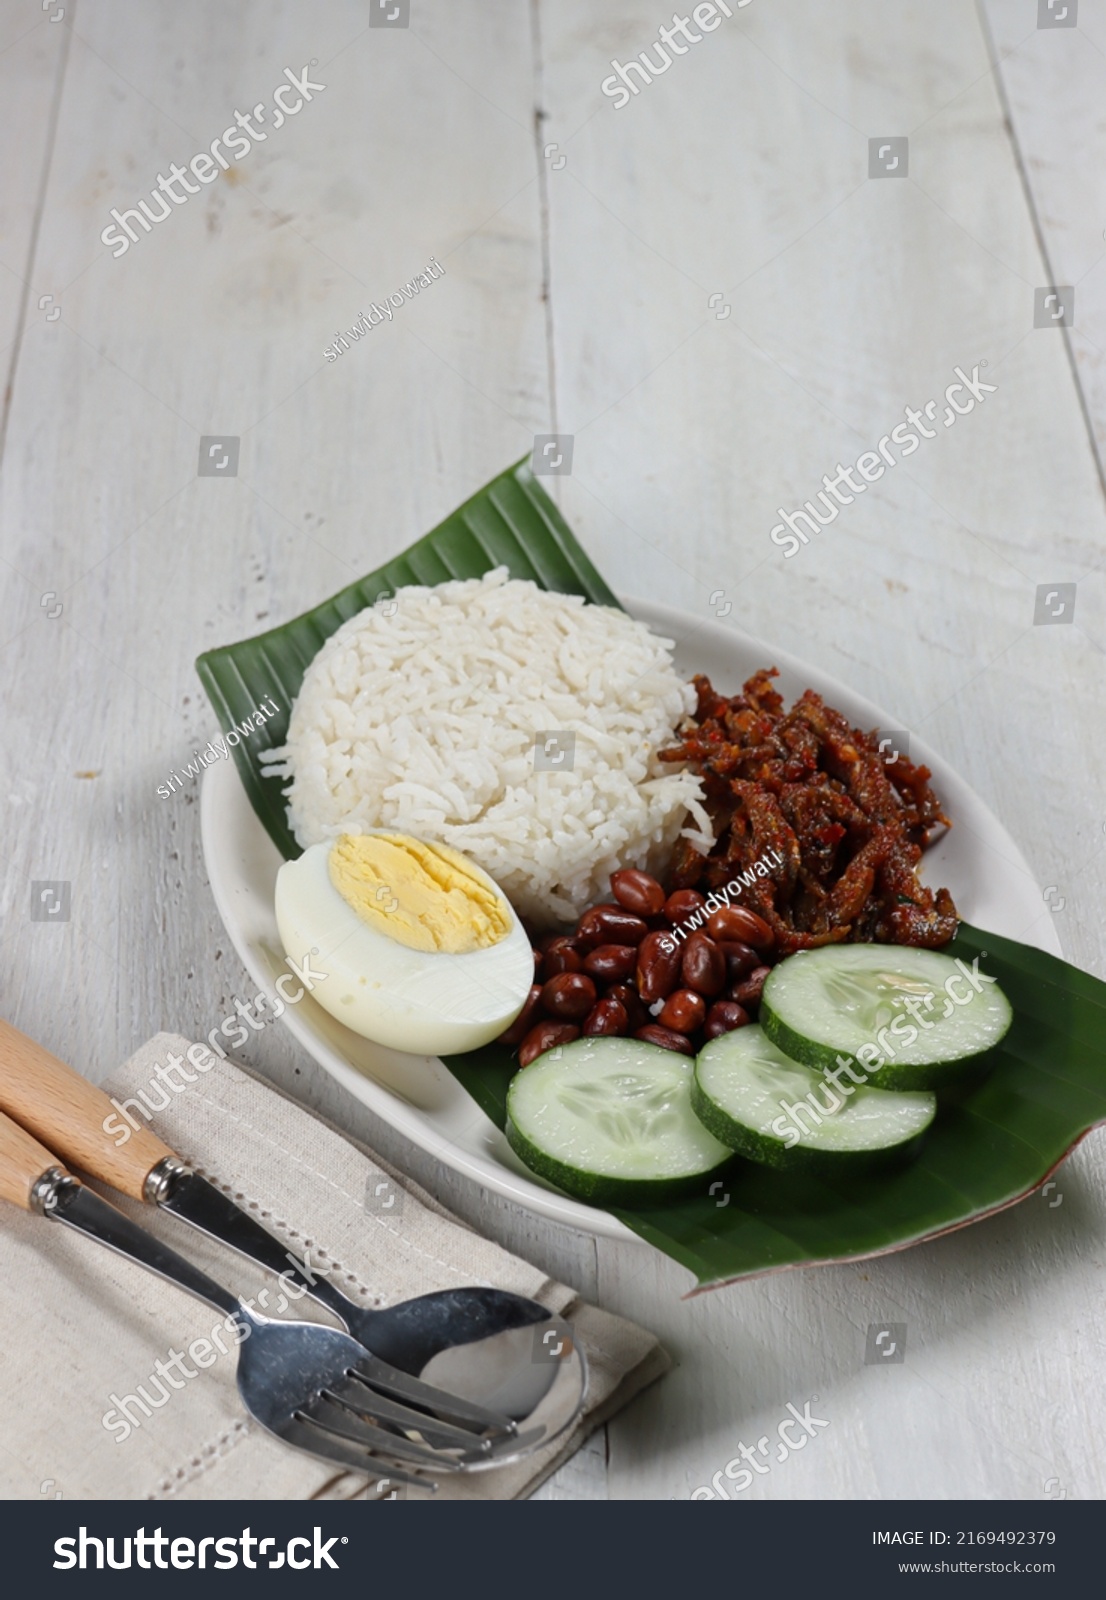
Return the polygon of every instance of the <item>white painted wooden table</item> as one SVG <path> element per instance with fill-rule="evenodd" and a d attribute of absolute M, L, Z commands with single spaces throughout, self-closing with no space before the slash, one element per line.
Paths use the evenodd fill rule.
<path fill-rule="evenodd" d="M 248 990 L 212 905 L 201 862 L 195 792 L 159 799 L 156 786 L 215 730 L 191 666 L 197 651 L 284 619 L 395 553 L 548 431 L 575 435 L 573 474 L 550 482 L 612 585 L 738 623 L 848 680 L 946 753 L 1007 823 L 1045 887 L 1069 958 L 1105 977 L 1106 811 L 1102 701 L 1106 516 L 1096 450 L 1106 453 L 1106 0 L 1080 0 L 1077 27 L 1037 28 L 1037 0 L 750 0 L 620 109 L 600 89 L 612 66 L 652 47 L 669 15 L 659 0 L 411 0 L 409 27 L 370 28 L 368 0 L 292 4 L 2 0 L 0 27 L 5 187 L 0 198 L 0 342 L 5 372 L 0 649 L 4 673 L 4 1014 L 96 1077 L 161 1026 L 201 1035 Z M 252 1038 L 242 1058 L 397 1161 L 478 1226 L 666 1340 L 677 1367 L 542 1491 L 547 1498 L 683 1498 L 812 1395 L 830 1427 L 742 1497 L 1091 1498 L 1106 1493 L 1101 1317 L 1106 1246 L 1106 1142 L 1094 1134 L 1061 1172 L 1055 1193 L 927 1246 L 859 1266 L 794 1272 L 684 1302 L 689 1276 L 645 1247 L 576 1236 L 502 1205 L 419 1154 L 334 1088 L 275 1026 Z M 976 364 L 997 391 L 886 477 L 792 561 L 768 539 L 771 526 L 902 419 Z M 306 63 L 324 90 L 116 259 L 99 238 L 111 211 L 137 201 Z M 324 347 L 435 256 L 446 274 L 364 342 L 327 363 Z M 1034 328 L 1034 292 L 1054 281 L 1076 287 L 1074 328 Z M 867 1324 L 905 1322 L 907 1358 L 882 1370 L 863 1364 Z M 236 478 L 197 477 L 201 436 L 241 438 Z M 1077 584 L 1072 624 L 1034 627 L 1036 586 Z M 68 923 L 31 921 L 31 881 L 71 883 Z M 905 177 L 868 178 L 869 139 L 905 138 Z"/>

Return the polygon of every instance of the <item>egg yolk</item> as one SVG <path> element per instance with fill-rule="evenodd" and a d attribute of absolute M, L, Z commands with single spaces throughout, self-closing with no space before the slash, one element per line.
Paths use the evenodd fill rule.
<path fill-rule="evenodd" d="M 328 857 L 330 883 L 366 924 L 408 948 L 422 952 L 459 954 L 493 946 L 506 936 L 512 927 L 509 910 L 501 895 L 479 877 L 462 855 L 446 846 L 430 844 L 401 834 L 340 835 Z"/>

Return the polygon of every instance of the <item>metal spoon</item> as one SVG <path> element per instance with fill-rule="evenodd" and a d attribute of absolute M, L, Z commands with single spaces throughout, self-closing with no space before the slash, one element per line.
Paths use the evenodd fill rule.
<path fill-rule="evenodd" d="M 519 1427 L 495 1440 L 481 1466 L 498 1466 L 549 1443 L 572 1424 L 584 1404 L 587 1386 L 586 1362 L 566 1322 L 535 1301 L 490 1286 L 461 1287 L 428 1294 L 382 1310 L 356 1305 L 326 1276 L 297 1261 L 286 1245 L 204 1178 L 190 1170 L 150 1128 L 138 1127 L 120 1144 L 104 1128 L 117 1114 L 113 1101 L 80 1074 L 8 1024 L 0 1020 L 0 1108 L 66 1161 L 135 1199 L 155 1205 L 273 1273 L 299 1297 L 305 1292 L 336 1315 L 352 1336 L 394 1373 L 394 1392 L 443 1420 L 463 1426 L 486 1424 L 490 1411 L 511 1417 Z M 268 1303 L 263 1290 L 257 1300 L 264 1310 Z M 420 1397 L 421 1384 L 435 1386 Z"/>

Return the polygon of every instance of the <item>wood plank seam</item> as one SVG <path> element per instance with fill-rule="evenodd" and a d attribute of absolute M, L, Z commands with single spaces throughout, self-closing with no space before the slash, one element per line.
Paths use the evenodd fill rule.
<path fill-rule="evenodd" d="M 4 390 L 3 405 L 0 415 L 0 467 L 3 463 L 7 433 L 25 328 L 32 280 L 56 139 L 69 54 L 70 36 L 68 27 L 63 30 L 54 86 L 54 92 L 47 128 L 41 174 L 28 246 L 15 332 Z"/>

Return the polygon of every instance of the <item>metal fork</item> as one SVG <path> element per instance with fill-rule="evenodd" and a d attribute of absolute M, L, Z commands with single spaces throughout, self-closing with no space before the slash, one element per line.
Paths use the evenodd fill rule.
<path fill-rule="evenodd" d="M 433 1489 L 437 1483 L 423 1474 L 491 1462 L 496 1439 L 512 1440 L 516 1425 L 501 1417 L 479 1434 L 397 1401 L 379 1381 L 378 1363 L 346 1333 L 315 1324 L 269 1320 L 255 1312 L 193 1265 L 147 1233 L 68 1173 L 45 1146 L 0 1112 L 0 1196 L 49 1220 L 73 1228 L 182 1288 L 224 1314 L 240 1342 L 237 1382 L 244 1408 L 263 1427 L 293 1447 L 326 1462 L 376 1477 L 385 1476 Z"/>
<path fill-rule="evenodd" d="M 375 1390 L 491 1440 L 481 1456 L 462 1455 L 458 1467 L 501 1465 L 544 1447 L 568 1429 L 582 1410 L 587 1390 L 587 1363 L 565 1323 L 536 1301 L 489 1286 L 457 1286 L 375 1310 L 354 1303 L 326 1276 L 299 1262 L 279 1239 L 203 1177 L 192 1172 L 148 1126 L 125 1127 L 109 1096 L 33 1040 L 0 1019 L 0 1109 L 85 1174 L 167 1212 L 276 1274 L 285 1291 L 277 1305 L 283 1313 L 290 1296 L 310 1295 L 333 1312 L 372 1359 Z M 266 1289 L 256 1297 L 263 1311 L 268 1305 Z"/>

